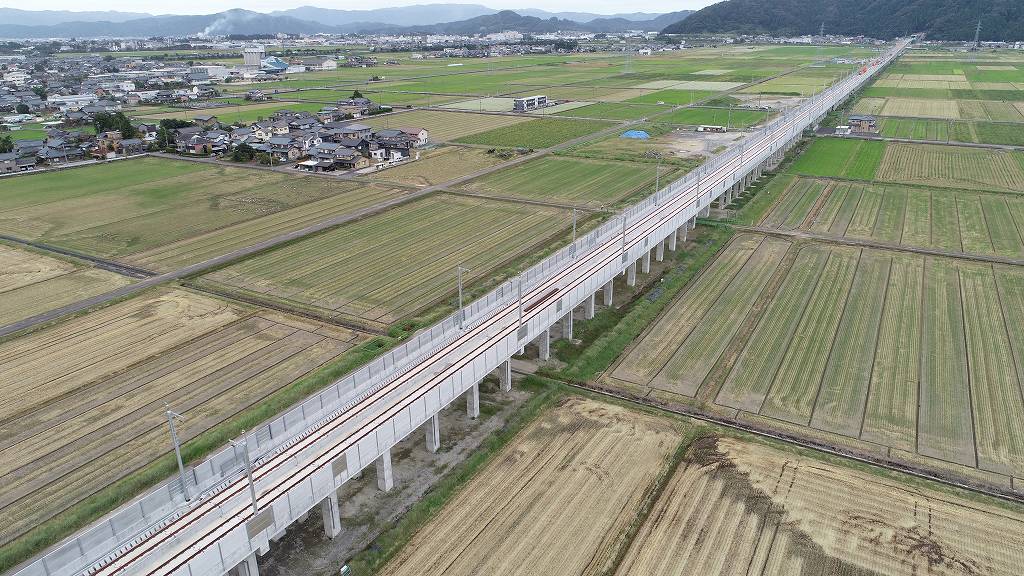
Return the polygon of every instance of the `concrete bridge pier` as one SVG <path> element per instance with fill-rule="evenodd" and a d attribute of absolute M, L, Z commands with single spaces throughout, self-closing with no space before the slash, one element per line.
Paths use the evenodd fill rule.
<path fill-rule="evenodd" d="M 731 189 L 725 191 L 717 200 L 718 205 L 718 209 L 725 209 L 728 204 L 729 196 Z"/>
<path fill-rule="evenodd" d="M 605 306 L 611 306 L 613 302 L 613 280 L 609 280 L 602 288 L 603 298 L 603 302 Z"/>
<path fill-rule="evenodd" d="M 678 234 L 678 228 L 670 234 L 668 241 L 668 249 L 673 252 L 677 250 Z"/>
<path fill-rule="evenodd" d="M 539 360 L 546 361 L 550 359 L 550 328 L 541 332 L 537 339 L 539 351 Z"/>
<path fill-rule="evenodd" d="M 686 223 L 678 230 L 681 230 L 681 235 L 680 242 L 686 243 L 687 238 L 689 226 L 689 225 L 690 224 Z"/>
<path fill-rule="evenodd" d="M 479 383 L 475 383 L 466 391 L 467 409 L 467 414 L 472 419 L 477 419 L 480 415 Z"/>
<path fill-rule="evenodd" d="M 440 437 L 439 414 L 434 414 L 425 424 L 426 447 L 429 452 L 435 453 L 439 450 L 441 441 Z"/>
<path fill-rule="evenodd" d="M 696 216 L 695 216 L 690 219 L 688 223 L 691 230 L 696 228 Z"/>
<path fill-rule="evenodd" d="M 568 340 L 572 340 L 573 336 L 573 311 L 571 308 L 567 313 L 562 320 L 562 339 Z"/>
<path fill-rule="evenodd" d="M 651 253 L 649 249 L 644 254 L 641 260 L 642 262 L 642 273 L 646 274 L 650 274 L 651 260 Z"/>
<path fill-rule="evenodd" d="M 375 462 L 378 489 L 388 493 L 394 486 L 394 481 L 392 467 L 391 452 L 389 447 Z"/>
<path fill-rule="evenodd" d="M 503 392 L 510 392 L 512 384 L 511 371 L 511 360 L 506 360 L 500 364 L 498 369 L 499 375 L 500 390 Z"/>
<path fill-rule="evenodd" d="M 256 551 L 248 556 L 248 557 L 233 568 L 227 573 L 231 576 L 259 576 L 259 570 Z"/>
<path fill-rule="evenodd" d="M 584 318 L 588 320 L 594 318 L 595 314 L 595 307 L 596 293 L 592 293 L 584 302 Z"/>
<path fill-rule="evenodd" d="M 706 218 L 710 216 L 710 205 L 706 205 L 700 212 L 700 216 Z"/>
<path fill-rule="evenodd" d="M 630 286 L 636 286 L 636 274 L 637 262 L 634 262 L 626 267 L 627 285 Z"/>
<path fill-rule="evenodd" d="M 339 507 L 338 497 L 336 492 L 331 492 L 325 499 L 321 501 L 321 510 L 325 534 L 330 539 L 337 537 L 341 531 L 340 506 Z"/>
<path fill-rule="evenodd" d="M 657 244 L 655 250 L 655 258 L 658 263 L 664 261 L 666 240 L 662 238 Z"/>

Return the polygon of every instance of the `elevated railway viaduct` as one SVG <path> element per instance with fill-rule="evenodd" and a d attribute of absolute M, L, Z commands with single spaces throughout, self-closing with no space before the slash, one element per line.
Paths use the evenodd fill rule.
<path fill-rule="evenodd" d="M 692 172 L 631 207 L 492 292 L 245 436 L 244 442 L 233 444 L 65 541 L 14 573 L 18 576 L 116 576 L 120 575 L 183 576 L 257 575 L 257 559 L 287 527 L 319 507 L 328 536 L 338 535 L 340 528 L 337 488 L 365 468 L 375 466 L 379 488 L 392 488 L 391 447 L 411 434 L 424 429 L 429 449 L 438 449 L 440 436 L 438 412 L 464 395 L 471 416 L 479 414 L 479 382 L 497 369 L 503 390 L 511 387 L 510 357 L 533 341 L 547 358 L 554 325 L 560 324 L 562 336 L 571 336 L 573 311 L 582 306 L 585 318 L 593 315 L 597 293 L 610 303 L 614 278 L 623 273 L 630 284 L 649 267 L 651 258 L 661 259 L 693 227 L 697 216 L 708 213 L 713 202 L 726 204 L 765 169 L 775 166 L 801 135 L 899 55 L 910 41 L 901 41 L 883 55 Z"/>

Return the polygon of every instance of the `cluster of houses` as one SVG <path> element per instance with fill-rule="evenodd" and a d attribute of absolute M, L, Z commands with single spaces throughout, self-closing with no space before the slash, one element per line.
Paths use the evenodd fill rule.
<path fill-rule="evenodd" d="M 267 154 L 272 162 L 293 163 L 298 168 L 314 172 L 343 170 L 379 169 L 416 159 L 419 150 L 430 143 L 427 129 L 415 127 L 376 129 L 349 119 L 351 115 L 340 111 L 342 106 L 326 108 L 317 113 L 280 110 L 267 119 L 247 125 L 226 126 L 213 115 L 200 115 L 193 118 L 196 125 L 172 130 L 174 146 L 179 153 L 194 155 L 222 155 L 243 144 L 249 146 L 254 152 Z M 158 128 L 154 125 L 140 124 L 137 128 L 140 134 L 152 134 Z"/>

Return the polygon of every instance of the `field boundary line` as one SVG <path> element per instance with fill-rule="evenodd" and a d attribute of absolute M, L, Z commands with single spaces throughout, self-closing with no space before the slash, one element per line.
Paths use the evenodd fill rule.
<path fill-rule="evenodd" d="M 539 200 L 529 199 L 513 196 L 509 196 L 481 193 L 464 190 L 450 189 L 443 189 L 441 192 L 452 195 L 496 201 L 568 210 L 574 210 L 608 215 L 616 213 L 608 208 L 569 204 Z"/>
<path fill-rule="evenodd" d="M 1005 150 L 1024 150 L 1024 146 L 1020 145 L 996 144 L 973 142 L 965 142 L 948 138 L 945 140 L 927 140 L 908 138 L 892 137 L 879 135 L 863 134 L 848 134 L 839 137 L 846 139 L 903 143 L 911 144 L 934 145 L 938 145 L 954 147 Z M 838 137 L 830 133 L 826 136 L 819 135 L 818 137 Z M 1016 123 L 1023 129 L 1024 129 L 1024 123 Z"/>
<path fill-rule="evenodd" d="M 954 267 L 957 275 L 957 284 L 959 308 L 961 320 L 961 325 L 963 328 L 961 336 L 964 347 L 964 356 L 966 367 L 968 403 L 969 412 L 971 419 L 972 443 L 974 450 L 974 468 L 980 469 L 980 457 L 978 451 L 978 433 L 977 424 L 974 413 L 974 395 L 972 387 L 974 380 L 971 368 L 971 351 L 968 339 L 968 325 L 966 319 L 966 313 L 964 309 L 964 294 L 962 274 L 959 267 Z"/>
<path fill-rule="evenodd" d="M 5 240 L 14 243 L 38 249 L 38 250 L 62 255 L 84 261 L 94 265 L 98 268 L 136 279 L 157 276 L 156 272 L 139 267 L 85 254 L 80 252 L 43 243 L 19 238 L 0 233 L 0 240 Z"/>
<path fill-rule="evenodd" d="M 854 246 L 866 248 L 912 253 L 921 255 L 973 261 L 1014 266 L 1024 266 L 1024 259 L 972 253 L 942 250 L 933 248 L 902 245 L 874 240 L 850 238 L 805 231 L 783 231 L 766 228 L 737 225 L 737 231 L 780 236 L 829 244 Z"/>

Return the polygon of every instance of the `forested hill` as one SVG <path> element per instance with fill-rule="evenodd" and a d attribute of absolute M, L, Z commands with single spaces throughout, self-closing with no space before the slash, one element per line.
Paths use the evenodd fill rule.
<path fill-rule="evenodd" d="M 867 36 L 886 39 L 918 32 L 927 33 L 929 39 L 950 40 L 972 40 L 978 20 L 982 20 L 981 41 L 1024 41 L 1024 1 L 1020 0 L 726 0 L 698 11 L 681 21 L 666 27 L 663 32 L 673 34 L 719 33 L 723 32 L 792 35 L 816 34 L 824 21 L 826 33 Z"/>

